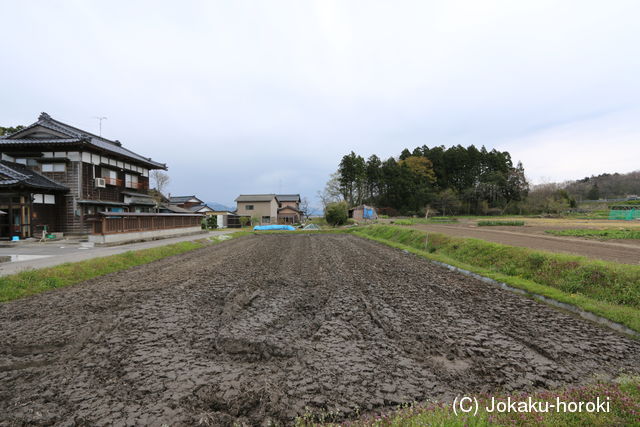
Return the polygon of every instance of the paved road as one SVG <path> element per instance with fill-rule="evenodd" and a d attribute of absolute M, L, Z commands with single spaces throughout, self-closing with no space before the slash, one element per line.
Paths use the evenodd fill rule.
<path fill-rule="evenodd" d="M 216 235 L 232 233 L 238 230 L 232 229 L 226 229 L 205 233 L 185 236 L 107 247 L 89 247 L 88 243 L 83 243 L 76 240 L 65 240 L 43 243 L 26 241 L 17 243 L 7 242 L 0 244 L 0 256 L 10 256 L 16 261 L 0 263 L 0 276 L 16 273 L 25 270 L 54 266 L 68 262 L 75 262 L 93 258 L 118 254 L 129 251 L 156 247 L 184 241 L 195 240 Z"/>

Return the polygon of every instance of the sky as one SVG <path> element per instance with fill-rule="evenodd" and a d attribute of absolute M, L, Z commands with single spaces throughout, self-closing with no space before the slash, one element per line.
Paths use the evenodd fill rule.
<path fill-rule="evenodd" d="M 317 194 L 344 155 L 352 150 L 365 157 L 375 153 L 384 159 L 420 145 L 475 145 L 510 152 L 514 161 L 522 161 L 531 183 L 579 179 L 593 174 L 636 171 L 640 154 L 640 25 L 640 1 L 402 1 L 351 0 L 103 1 L 26 1 L 0 0 L 0 83 L 0 126 L 29 125 L 43 111 L 63 122 L 98 133 L 97 116 L 104 116 L 102 136 L 120 140 L 127 148 L 169 165 L 171 195 L 192 195 L 231 206 L 238 193 L 299 193 L 318 206 Z"/>

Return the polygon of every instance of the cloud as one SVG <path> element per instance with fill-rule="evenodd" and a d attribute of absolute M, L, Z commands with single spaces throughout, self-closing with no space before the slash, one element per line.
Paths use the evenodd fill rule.
<path fill-rule="evenodd" d="M 352 0 L 193 2 L 147 1 L 84 2 L 79 0 L 54 2 L 40 1 L 3 3 L 6 19 L 0 29 L 2 100 L 0 104 L 0 126 L 32 123 L 41 110 L 84 129 L 98 131 L 94 116 L 108 116 L 103 128 L 105 136 L 120 140 L 131 149 L 170 165 L 171 193 L 198 194 L 201 198 L 229 203 L 241 192 L 267 191 L 282 179 L 284 192 L 300 192 L 312 198 L 338 164 L 341 156 L 352 150 L 366 157 L 374 152 L 384 158 L 419 145 L 484 145 L 511 151 L 532 176 L 550 176 L 568 180 L 578 174 L 628 169 L 631 155 L 612 156 L 606 163 L 596 160 L 604 143 L 633 140 L 640 126 L 635 113 L 615 118 L 618 129 L 602 118 L 585 119 L 589 114 L 640 109 L 640 56 L 635 55 L 640 30 L 635 21 L 640 9 L 638 2 L 554 1 L 518 2 L 490 1 L 455 1 L 445 2 Z M 577 160 L 545 161 L 553 152 Z"/>
<path fill-rule="evenodd" d="M 604 173 L 624 173 L 640 169 L 637 159 L 640 158 L 640 126 L 640 108 L 609 113 L 553 126 L 534 132 L 526 137 L 510 140 L 507 145 L 515 158 L 526 160 L 525 170 L 534 183 L 580 179 L 584 177 Z"/>

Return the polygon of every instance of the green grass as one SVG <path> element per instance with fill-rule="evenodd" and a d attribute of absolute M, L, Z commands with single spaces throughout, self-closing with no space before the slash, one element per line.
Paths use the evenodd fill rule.
<path fill-rule="evenodd" d="M 609 219 L 609 210 L 592 210 L 587 212 L 576 212 L 566 213 L 561 216 L 566 218 L 577 219 Z"/>
<path fill-rule="evenodd" d="M 478 227 L 479 226 L 524 226 L 526 222 L 522 221 L 511 221 L 489 220 L 483 220 L 477 222 Z"/>
<path fill-rule="evenodd" d="M 214 236 L 209 240 L 205 238 L 192 241 L 188 241 L 136 251 L 130 251 L 120 254 L 71 263 L 65 263 L 57 266 L 33 270 L 24 271 L 16 274 L 0 277 L 0 302 L 4 302 L 43 292 L 49 290 L 76 284 L 90 279 L 151 262 L 171 256 L 180 254 L 223 241 Z M 225 235 L 235 238 L 250 233 L 244 232 Z"/>
<path fill-rule="evenodd" d="M 640 239 L 640 229 L 633 230 L 631 229 L 603 229 L 599 230 L 593 229 L 567 229 L 565 230 L 547 230 L 546 233 L 561 236 L 571 236 L 589 238 L 606 240 L 613 239 Z"/>
<path fill-rule="evenodd" d="M 640 333 L 640 266 L 628 265 L 587 259 L 583 257 L 551 253 L 493 243 L 475 239 L 459 238 L 400 227 L 379 225 L 358 228 L 354 234 L 410 251 L 424 257 L 459 267 L 531 292 L 569 304 L 622 324 Z"/>
<path fill-rule="evenodd" d="M 428 219 L 424 218 L 419 218 L 397 219 L 392 222 L 397 225 L 406 225 L 425 224 L 448 223 L 454 223 L 458 222 L 458 218 L 448 217 L 433 217 Z"/>
<path fill-rule="evenodd" d="M 530 396 L 534 402 L 548 402 L 555 405 L 557 397 L 563 402 L 595 402 L 599 396 L 602 402 L 609 397 L 610 411 L 597 413 L 581 412 L 567 412 L 551 410 L 543 413 L 490 413 L 487 409 L 491 407 L 491 395 L 485 394 L 473 395 L 478 399 L 479 410 L 476 416 L 469 414 L 455 414 L 451 404 L 439 402 L 405 405 L 391 412 L 365 416 L 343 424 L 332 423 L 331 419 L 340 414 L 316 414 L 310 413 L 296 420 L 296 426 L 301 427 L 347 425 L 355 427 L 371 427 L 466 426 L 511 426 L 536 425 L 553 427 L 562 426 L 606 426 L 639 425 L 640 409 L 640 378 L 636 377 L 619 378 L 615 383 L 600 383 L 554 391 L 542 391 L 530 394 L 522 393 L 507 395 L 501 394 L 492 396 L 498 401 L 506 402 L 508 397 L 517 402 L 526 401 Z"/>

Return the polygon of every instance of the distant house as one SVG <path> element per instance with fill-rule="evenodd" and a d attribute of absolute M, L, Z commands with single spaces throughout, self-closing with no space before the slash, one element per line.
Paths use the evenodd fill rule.
<path fill-rule="evenodd" d="M 148 194 L 149 182 L 149 171 L 155 169 L 167 170 L 166 165 L 135 153 L 124 147 L 119 141 L 107 139 L 56 120 L 43 112 L 36 122 L 12 134 L 0 138 L 0 210 L 8 213 L 0 216 L 0 238 L 7 238 L 11 236 L 30 237 L 46 225 L 49 232 L 63 232 L 69 234 L 87 234 L 93 230 L 92 216 L 100 212 L 118 212 L 143 213 L 152 211 L 156 201 Z"/>
<path fill-rule="evenodd" d="M 237 228 L 242 227 L 239 220 L 239 216 L 234 212 L 229 211 L 225 210 L 216 210 L 211 213 L 217 216 L 216 223 L 218 228 Z"/>
<path fill-rule="evenodd" d="M 301 222 L 302 217 L 300 209 L 300 203 L 301 199 L 299 194 L 254 194 L 252 195 L 240 195 L 235 200 L 237 204 L 236 213 L 239 216 L 258 218 L 261 224 L 292 224 Z"/>
<path fill-rule="evenodd" d="M 208 215 L 213 215 L 215 210 L 206 205 L 206 203 L 194 195 L 191 196 L 174 196 L 170 197 L 169 202 L 170 205 L 179 207 L 193 213 L 200 213 Z"/>

